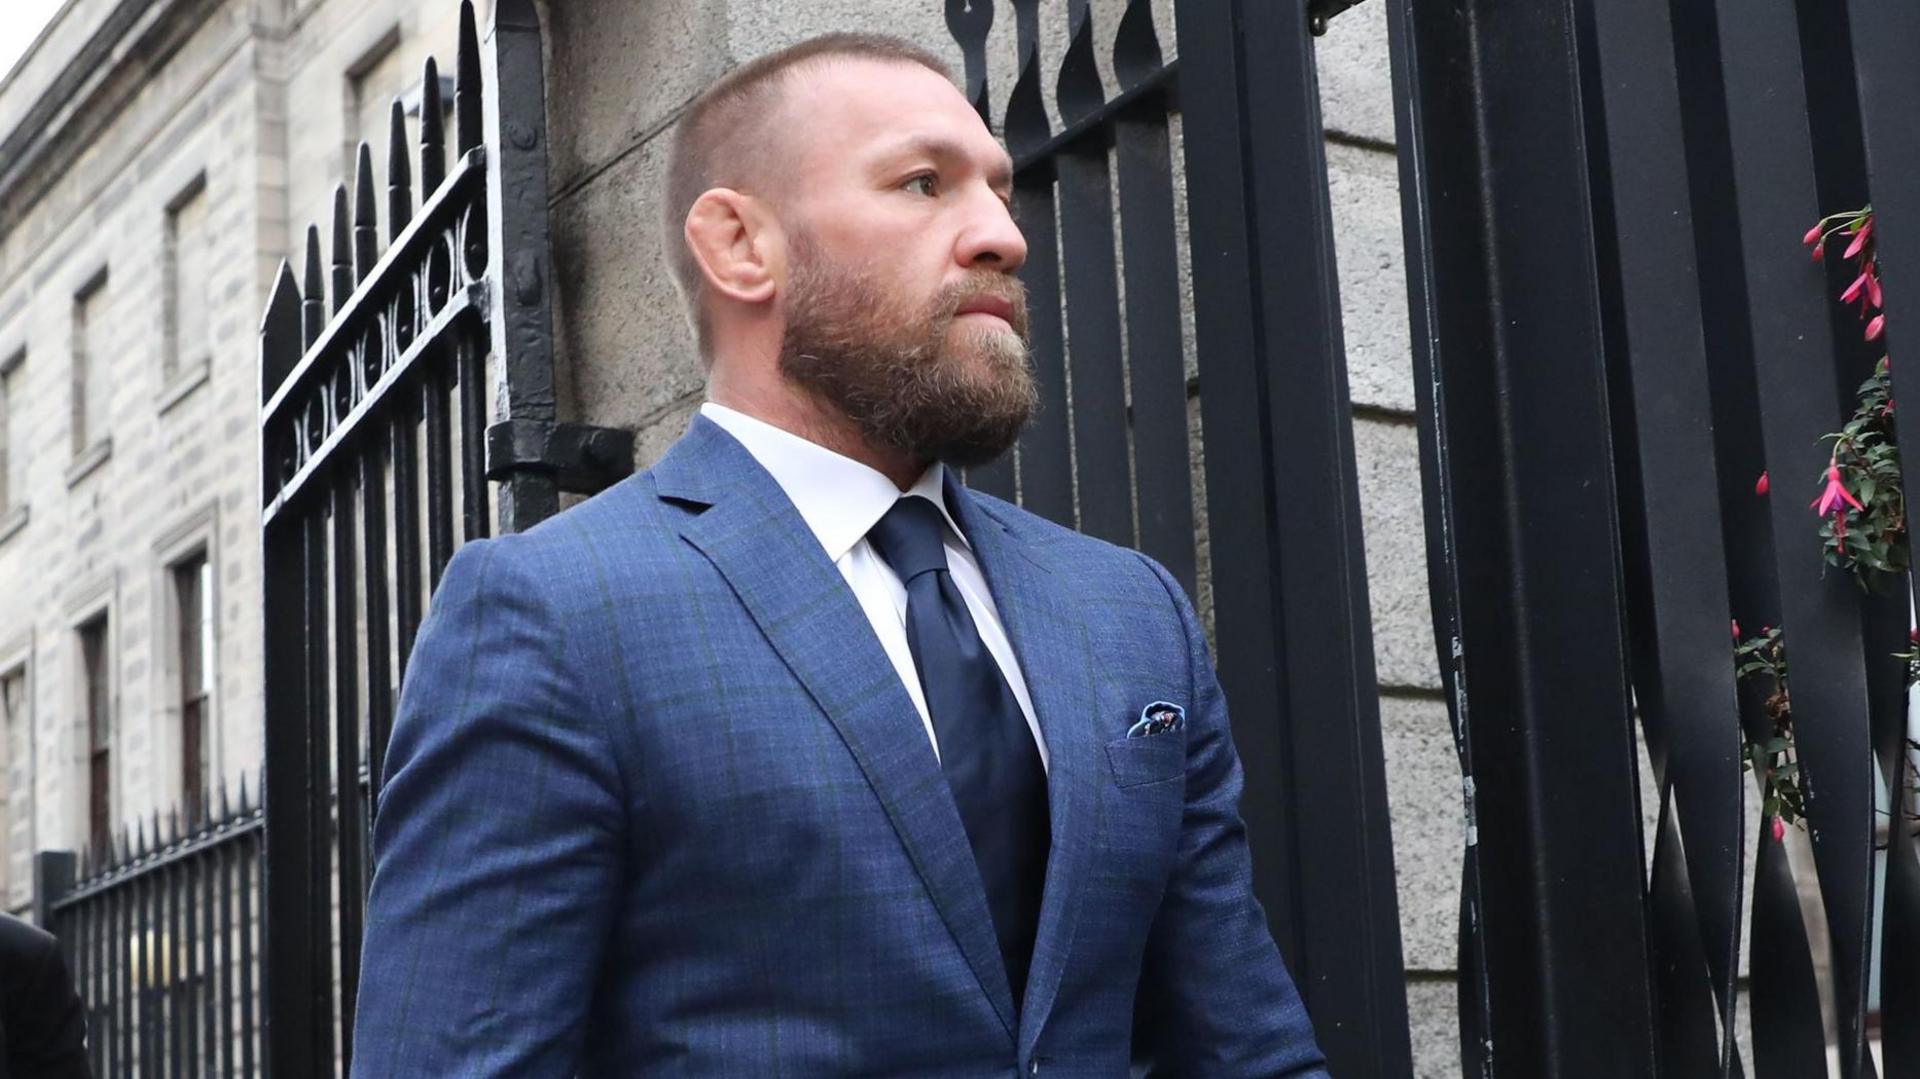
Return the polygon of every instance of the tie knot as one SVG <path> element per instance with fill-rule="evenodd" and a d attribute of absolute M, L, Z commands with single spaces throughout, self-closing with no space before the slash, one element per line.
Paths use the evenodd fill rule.
<path fill-rule="evenodd" d="M 899 575 L 903 584 L 930 570 L 946 570 L 948 566 L 944 544 L 945 525 L 940 510 L 928 499 L 917 496 L 900 497 L 867 535 L 880 557 Z"/>

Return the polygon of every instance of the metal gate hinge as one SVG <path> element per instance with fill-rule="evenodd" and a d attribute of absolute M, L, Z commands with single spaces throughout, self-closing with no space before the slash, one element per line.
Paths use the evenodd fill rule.
<path fill-rule="evenodd" d="M 551 473 L 559 490 L 580 494 L 594 494 L 634 472 L 635 435 L 627 430 L 585 424 L 528 419 L 507 419 L 490 424 L 486 432 L 486 475 L 489 480 L 501 481 L 516 473 L 531 471 Z"/>

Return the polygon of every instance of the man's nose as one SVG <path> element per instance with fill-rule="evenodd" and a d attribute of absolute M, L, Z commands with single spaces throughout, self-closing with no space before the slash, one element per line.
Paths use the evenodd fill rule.
<path fill-rule="evenodd" d="M 960 236 L 956 256 L 961 265 L 970 268 L 976 266 L 996 268 L 1004 272 L 1014 272 L 1024 263 L 1027 253 L 1026 242 L 1007 205 L 992 190 L 983 188 L 978 195 L 969 200 L 969 218 Z"/>

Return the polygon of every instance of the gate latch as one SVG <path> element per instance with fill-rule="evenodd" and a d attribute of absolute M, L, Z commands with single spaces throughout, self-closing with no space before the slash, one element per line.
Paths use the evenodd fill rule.
<path fill-rule="evenodd" d="M 550 472 L 559 491 L 587 495 L 595 494 L 634 472 L 634 434 L 628 430 L 584 424 L 520 418 L 494 422 L 486 430 L 486 477 L 499 482 L 518 472 Z"/>

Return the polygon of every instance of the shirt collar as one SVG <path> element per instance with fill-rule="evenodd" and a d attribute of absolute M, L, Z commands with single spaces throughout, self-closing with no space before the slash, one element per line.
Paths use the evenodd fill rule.
<path fill-rule="evenodd" d="M 925 497 L 939 508 L 953 535 L 965 546 L 967 542 L 944 502 L 944 464 L 934 461 L 908 490 L 902 493 L 888 477 L 871 467 L 783 429 L 709 400 L 701 405 L 699 412 L 731 434 L 777 482 L 832 561 L 838 561 L 871 530 L 899 498 L 914 495 Z"/>

